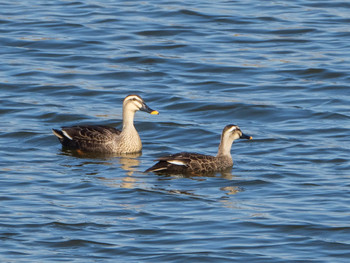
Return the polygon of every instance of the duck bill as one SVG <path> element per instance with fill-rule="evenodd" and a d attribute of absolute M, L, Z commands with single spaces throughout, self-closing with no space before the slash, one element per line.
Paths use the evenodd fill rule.
<path fill-rule="evenodd" d="M 242 139 L 246 139 L 251 140 L 254 138 L 252 136 L 248 136 L 248 135 L 242 133 L 241 137 L 239 138 Z"/>
<path fill-rule="evenodd" d="M 158 115 L 159 113 L 158 111 L 154 110 L 149 107 L 144 103 L 141 109 L 140 110 L 151 114 L 154 115 Z"/>

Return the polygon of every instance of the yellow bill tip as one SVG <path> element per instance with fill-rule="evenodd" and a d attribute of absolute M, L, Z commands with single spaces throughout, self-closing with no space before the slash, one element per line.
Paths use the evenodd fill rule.
<path fill-rule="evenodd" d="M 154 110 L 153 111 L 149 113 L 152 115 L 158 115 L 160 113 L 158 111 Z"/>
<path fill-rule="evenodd" d="M 249 140 L 252 140 L 254 138 L 251 136 L 249 136 Z"/>

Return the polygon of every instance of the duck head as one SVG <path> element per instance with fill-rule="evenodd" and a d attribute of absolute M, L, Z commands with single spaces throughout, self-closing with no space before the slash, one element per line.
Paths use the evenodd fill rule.
<path fill-rule="evenodd" d="M 252 136 L 249 136 L 243 133 L 237 125 L 230 124 L 225 127 L 222 134 L 223 138 L 227 139 L 225 140 L 233 141 L 237 139 L 247 139 L 251 140 L 252 138 Z"/>
<path fill-rule="evenodd" d="M 153 115 L 158 115 L 159 113 L 158 111 L 154 110 L 149 107 L 148 106 L 140 96 L 136 95 L 129 95 L 124 99 L 123 104 L 123 108 L 127 111 L 135 112 L 139 110 L 142 111 L 149 113 Z"/>

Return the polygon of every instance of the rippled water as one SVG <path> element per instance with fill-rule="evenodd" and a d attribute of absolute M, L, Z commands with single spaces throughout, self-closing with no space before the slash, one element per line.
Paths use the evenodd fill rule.
<path fill-rule="evenodd" d="M 350 255 L 350 188 L 349 136 L 350 124 L 349 60 L 350 48 L 350 4 L 346 1 L 190 1 L 21 1 L 0 3 L 1 82 L 0 161 L 1 165 L 0 204 L 0 262 L 46 262 L 50 261 L 93 262 L 348 262 Z M 131 92 L 141 95 L 150 106 L 160 112 L 159 117 L 138 112 L 135 121 L 144 145 L 142 155 L 102 158 L 81 158 L 63 150 L 50 129 L 80 123 L 97 123 L 120 127 L 122 99 Z M 253 141 L 235 141 L 232 151 L 235 164 L 231 174 L 209 177 L 161 176 L 143 173 L 158 156 L 185 150 L 215 155 L 222 127 L 231 123 L 238 124 L 245 133 L 253 136 Z"/>

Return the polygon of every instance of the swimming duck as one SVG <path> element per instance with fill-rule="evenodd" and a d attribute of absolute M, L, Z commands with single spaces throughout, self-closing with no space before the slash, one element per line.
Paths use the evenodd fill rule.
<path fill-rule="evenodd" d="M 181 174 L 199 174 L 212 173 L 216 172 L 225 171 L 233 166 L 233 163 L 230 151 L 233 141 L 240 138 L 243 139 L 252 139 L 252 137 L 244 134 L 237 125 L 227 125 L 223 130 L 219 147 L 218 148 L 218 152 L 216 156 L 205 155 L 203 154 L 183 152 L 167 156 L 161 157 L 156 160 L 159 162 L 145 171 L 146 172 L 172 173 Z"/>
<path fill-rule="evenodd" d="M 140 152 L 142 148 L 141 140 L 133 122 L 136 111 L 140 110 L 152 114 L 159 114 L 158 111 L 153 110 L 147 106 L 141 97 L 137 95 L 128 95 L 123 102 L 123 125 L 121 131 L 115 128 L 101 125 L 86 125 L 82 126 L 80 125 L 69 127 L 64 127 L 60 130 L 52 129 L 55 136 L 57 136 L 62 145 L 65 147 L 77 150 L 81 152 L 110 153 L 131 153 Z"/>

